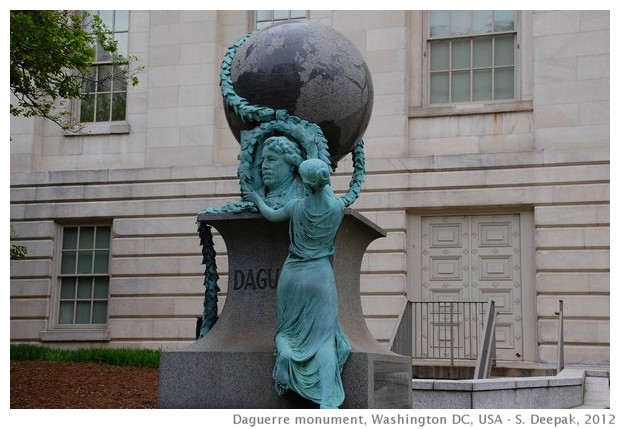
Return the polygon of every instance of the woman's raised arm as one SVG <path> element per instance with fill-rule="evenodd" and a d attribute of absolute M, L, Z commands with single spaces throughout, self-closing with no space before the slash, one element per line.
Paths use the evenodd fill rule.
<path fill-rule="evenodd" d="M 281 222 L 289 219 L 290 218 L 292 203 L 293 205 L 294 200 L 288 201 L 286 205 L 278 209 L 274 209 L 268 206 L 257 192 L 250 192 L 247 197 L 250 201 L 254 202 L 257 206 L 262 215 L 268 220 L 272 222 Z"/>

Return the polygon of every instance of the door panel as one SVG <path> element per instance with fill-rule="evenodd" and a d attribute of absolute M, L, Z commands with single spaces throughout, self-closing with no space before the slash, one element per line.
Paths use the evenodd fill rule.
<path fill-rule="evenodd" d="M 461 218 L 451 217 L 437 218 L 427 217 L 422 219 L 422 290 L 422 299 L 430 301 L 459 301 L 466 300 L 469 293 L 464 286 L 464 282 L 469 276 L 469 253 L 464 251 L 463 243 L 468 242 L 469 238 L 468 226 L 466 222 L 466 217 Z"/>
<path fill-rule="evenodd" d="M 507 214 L 508 215 L 471 216 L 471 251 L 473 260 L 471 281 L 472 285 L 472 298 L 486 301 L 490 299 L 494 300 L 498 316 L 496 320 L 496 343 L 498 359 L 517 360 L 523 355 L 522 344 L 521 276 L 520 257 L 520 228 L 519 215 Z"/>

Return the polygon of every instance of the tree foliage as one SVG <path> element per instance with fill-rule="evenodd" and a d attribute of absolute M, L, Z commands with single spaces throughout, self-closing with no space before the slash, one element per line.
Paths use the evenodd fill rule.
<path fill-rule="evenodd" d="M 25 258 L 27 254 L 27 249 L 25 246 L 11 243 L 10 250 L 10 260 L 20 260 L 25 259 Z M 11 226 L 11 238 L 13 238 L 17 236 L 12 225 Z"/>
<path fill-rule="evenodd" d="M 21 245 L 11 244 L 10 253 L 10 260 L 21 260 L 25 258 L 27 254 L 27 249 L 25 246 Z"/>
<path fill-rule="evenodd" d="M 43 10 L 30 10 L 22 11 L 10 10 L 10 83 L 11 91 L 15 97 L 11 102 L 10 113 L 15 116 L 31 117 L 36 116 L 50 119 L 64 129 L 70 129 L 76 125 L 70 113 L 64 106 L 66 100 L 82 97 L 82 88 L 92 77 L 90 70 L 95 57 L 96 46 L 110 53 L 114 64 L 128 64 L 133 58 L 124 58 L 117 54 L 117 44 L 114 40 L 111 32 L 97 15 L 67 11 Z M 128 67 L 118 67 L 124 78 L 134 85 L 138 83 L 135 72 L 130 72 Z M 109 76 L 108 79 L 118 79 L 118 76 Z"/>

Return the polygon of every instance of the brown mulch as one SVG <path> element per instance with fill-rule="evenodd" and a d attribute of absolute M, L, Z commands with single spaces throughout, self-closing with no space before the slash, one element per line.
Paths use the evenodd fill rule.
<path fill-rule="evenodd" d="M 11 361 L 10 378 L 10 408 L 15 409 L 112 409 L 157 408 L 158 368 L 127 367 L 93 363 L 32 361 Z"/>

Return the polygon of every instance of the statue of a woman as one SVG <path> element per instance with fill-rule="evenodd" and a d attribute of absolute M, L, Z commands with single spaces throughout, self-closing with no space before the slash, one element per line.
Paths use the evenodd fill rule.
<path fill-rule="evenodd" d="M 350 345 L 338 322 L 338 298 L 334 274 L 330 260 L 334 252 L 334 242 L 337 231 L 344 215 L 344 203 L 334 195 L 330 185 L 330 171 L 326 163 L 317 159 L 308 159 L 300 165 L 299 170 L 302 180 L 308 191 L 308 196 L 292 200 L 279 209 L 271 209 L 255 191 L 247 197 L 256 204 L 265 218 L 275 222 L 289 220 L 290 247 L 288 256 L 281 271 L 277 288 L 277 328 L 275 336 L 276 358 L 273 375 L 279 395 L 291 390 L 317 403 L 323 408 L 338 408 L 344 400 L 344 391 L 341 376 L 343 366 L 350 353 Z"/>

